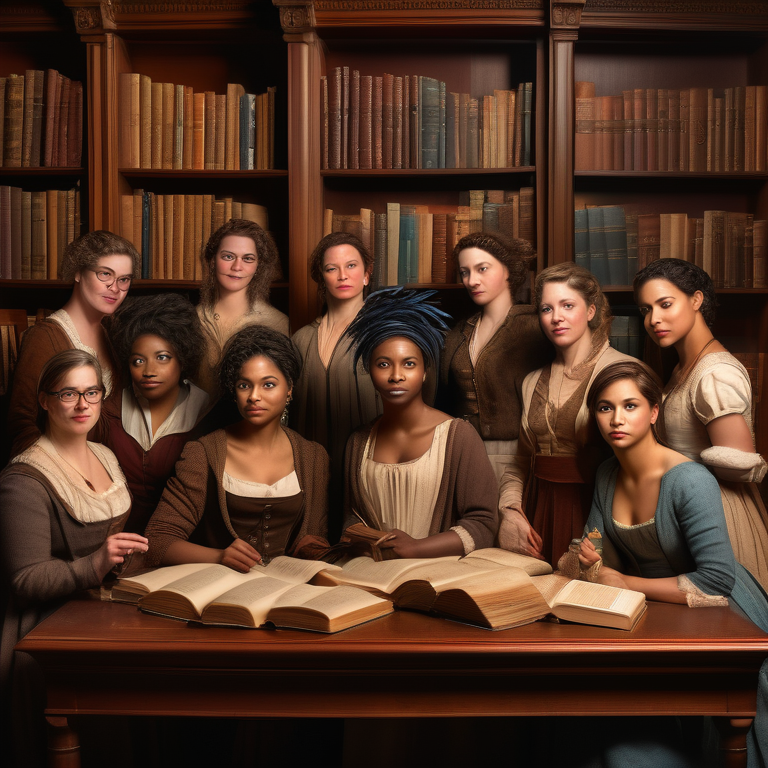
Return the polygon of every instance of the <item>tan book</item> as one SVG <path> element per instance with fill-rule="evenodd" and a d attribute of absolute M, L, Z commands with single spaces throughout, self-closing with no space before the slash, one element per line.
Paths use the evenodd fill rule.
<path fill-rule="evenodd" d="M 216 96 L 214 92 L 210 91 L 205 91 L 205 120 L 204 137 L 205 141 L 204 152 L 204 168 L 207 170 L 214 170 L 216 162 L 216 135 L 217 131 L 216 116 Z"/>
<path fill-rule="evenodd" d="M 58 190 L 46 190 L 46 221 L 48 268 L 47 278 L 53 280 L 57 279 L 58 271 L 58 255 L 59 251 L 58 240 Z"/>
<path fill-rule="evenodd" d="M 44 102 L 45 72 L 41 70 L 33 70 L 33 85 L 26 84 L 33 89 L 33 99 L 32 130 L 30 163 L 30 167 L 39 167 L 43 165 L 44 111 Z M 2 145 L 2 132 L 0 129 L 0 145 Z"/>
<path fill-rule="evenodd" d="M 151 209 L 151 218 L 153 229 L 152 243 L 153 263 L 153 274 L 156 279 L 166 279 L 170 277 L 166 272 L 165 245 L 165 204 L 164 195 L 157 194 L 150 199 Z"/>
<path fill-rule="evenodd" d="M 4 132 L 3 165 L 7 167 L 22 167 L 22 150 L 24 103 L 24 90 L 25 80 L 23 76 L 13 74 L 6 77 L 6 86 L 4 116 Z"/>
<path fill-rule="evenodd" d="M 195 200 L 197 196 L 189 194 L 183 196 L 184 212 L 184 228 L 183 249 L 181 254 L 182 266 L 182 276 L 184 280 L 194 280 L 195 244 Z"/>
<path fill-rule="evenodd" d="M 320 570 L 335 567 L 321 562 L 279 557 L 263 567 L 256 567 L 245 575 L 221 565 L 199 564 L 163 568 L 119 582 L 112 590 L 112 599 L 134 601 L 138 596 L 140 608 L 144 611 L 181 619 L 202 621 L 206 623 L 249 627 L 274 626 L 291 627 L 323 632 L 335 632 L 392 612 L 391 603 L 354 588 L 309 586 L 307 582 Z"/>
<path fill-rule="evenodd" d="M 427 212 L 419 212 L 417 206 L 416 219 L 416 225 L 418 232 L 419 243 L 418 250 L 418 282 L 421 284 L 427 284 L 432 283 L 432 242 L 434 214 Z"/>
<path fill-rule="evenodd" d="M 759 172 L 764 172 L 768 166 L 766 162 L 766 156 L 768 152 L 768 86 L 764 85 L 757 85 L 755 89 L 755 170 Z"/>
<path fill-rule="evenodd" d="M 225 204 L 223 200 L 213 200 L 212 212 L 213 219 L 212 224 L 212 231 L 216 231 L 226 222 L 225 213 Z"/>
<path fill-rule="evenodd" d="M 201 253 L 213 231 L 213 207 L 214 195 L 203 195 L 203 200 L 202 204 L 203 208 L 202 221 L 202 227 L 201 240 L 202 244 Z M 201 263 L 201 269 L 203 268 L 202 261 Z"/>
<path fill-rule="evenodd" d="M 151 84 L 151 169 L 163 169 L 163 83 L 153 82 Z"/>
<path fill-rule="evenodd" d="M 177 194 L 173 196 L 173 270 L 172 274 L 174 279 L 184 279 L 184 257 L 186 225 L 186 204 L 184 195 Z"/>
<path fill-rule="evenodd" d="M 575 102 L 574 170 L 595 170 L 595 113 L 596 107 L 595 86 L 594 82 L 577 81 L 574 88 Z"/>
<path fill-rule="evenodd" d="M 182 164 L 183 169 L 193 169 L 193 158 L 194 102 L 194 95 L 192 86 L 184 86 L 184 92 L 183 101 L 184 107 L 183 130 L 183 141 Z"/>
<path fill-rule="evenodd" d="M 193 220 L 192 245 L 190 256 L 192 261 L 192 279 L 199 280 L 202 278 L 202 249 L 203 243 L 202 239 L 203 221 L 203 195 L 194 195 Z"/>
<path fill-rule="evenodd" d="M 66 240 L 65 242 L 67 245 L 73 241 L 75 237 L 75 209 L 76 205 L 75 196 L 75 189 L 73 188 L 66 191 Z"/>
<path fill-rule="evenodd" d="M 182 85 L 174 85 L 174 106 L 172 168 L 176 170 L 182 169 L 183 165 L 184 143 L 184 105 L 185 87 Z"/>
<path fill-rule="evenodd" d="M 139 156 L 140 168 L 145 169 L 152 169 L 152 83 L 151 78 L 145 75 L 140 75 L 139 88 L 139 95 L 140 107 L 139 111 L 140 123 L 140 147 Z"/>
<path fill-rule="evenodd" d="M 21 261 L 19 278 L 26 280 L 31 279 L 31 241 L 32 219 L 32 193 L 28 191 L 21 191 L 21 231 L 20 235 L 21 243 Z"/>
<path fill-rule="evenodd" d="M 133 215 L 131 243 L 132 241 L 139 254 L 143 256 L 142 241 L 143 216 L 144 198 L 144 189 L 133 189 Z"/>
<path fill-rule="evenodd" d="M 193 117 L 192 150 L 193 154 L 192 161 L 192 168 L 197 169 L 205 169 L 205 142 L 206 138 L 205 129 L 205 105 L 206 93 L 194 93 L 193 98 Z"/>
<path fill-rule="evenodd" d="M 32 145 L 32 138 L 34 107 L 35 79 L 35 70 L 25 70 L 25 86 L 23 106 L 22 147 L 22 167 L 31 167 Z"/>
<path fill-rule="evenodd" d="M 57 228 L 57 257 L 58 261 L 57 268 L 57 279 L 61 279 L 61 262 L 64 249 L 67 243 L 68 218 L 67 213 L 68 196 L 66 190 L 57 190 L 58 197 L 57 212 L 58 217 Z"/>
<path fill-rule="evenodd" d="M 10 219 L 11 249 L 10 253 L 11 259 L 11 267 L 9 275 L 12 279 L 19 279 L 21 275 L 22 243 L 22 238 L 21 234 L 22 224 L 21 188 L 17 187 L 10 187 Z"/>
<path fill-rule="evenodd" d="M 32 199 L 31 244 L 31 278 L 37 280 L 43 280 L 47 278 L 47 207 L 46 203 L 47 195 L 45 191 L 35 191 L 31 193 Z"/>
<path fill-rule="evenodd" d="M 234 200 L 232 202 L 232 218 L 237 219 L 242 219 L 242 203 Z"/>
<path fill-rule="evenodd" d="M 61 83 L 59 74 L 56 70 L 48 69 L 45 75 L 45 121 L 43 163 L 47 168 L 55 165 L 54 159 L 58 149 L 56 120 L 60 107 L 60 89 Z"/>
<path fill-rule="evenodd" d="M 215 95 L 216 122 L 215 143 L 215 160 L 214 167 L 218 170 L 224 170 L 226 159 L 226 95 Z"/>
<path fill-rule="evenodd" d="M 141 76 L 137 73 L 119 73 L 118 78 L 118 119 L 119 125 L 118 148 L 118 166 L 122 168 L 141 168 Z"/>
<path fill-rule="evenodd" d="M 72 82 L 68 77 L 60 76 L 61 84 L 60 107 L 60 113 L 56 124 L 58 140 L 57 157 L 56 165 L 66 167 L 69 149 L 69 138 L 68 134 L 69 124 L 69 112 L 71 104 L 72 90 Z"/>
<path fill-rule="evenodd" d="M 689 142 L 688 151 L 688 170 L 694 172 L 707 171 L 707 121 L 708 91 L 713 89 L 701 88 L 689 88 L 688 110 L 689 116 L 688 138 Z"/>
<path fill-rule="evenodd" d="M 175 108 L 175 91 L 174 84 L 170 83 L 162 83 L 162 102 L 163 106 L 162 119 L 162 169 L 173 170 L 174 142 Z"/>
<path fill-rule="evenodd" d="M 239 126 L 240 97 L 245 95 L 245 89 L 241 84 L 227 84 L 226 103 L 225 163 L 225 170 L 240 170 L 240 160 L 239 156 L 240 146 L 239 139 L 240 135 Z"/>
<path fill-rule="evenodd" d="M 744 132 L 744 163 L 743 170 L 748 171 L 756 171 L 756 165 L 756 86 L 745 86 Z"/>

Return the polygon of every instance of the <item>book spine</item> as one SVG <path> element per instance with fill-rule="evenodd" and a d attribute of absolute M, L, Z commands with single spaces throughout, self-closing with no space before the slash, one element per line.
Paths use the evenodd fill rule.
<path fill-rule="evenodd" d="M 392 167 L 396 169 L 403 169 L 403 142 L 402 127 L 403 123 L 402 108 L 403 88 L 402 77 L 393 77 L 392 121 L 392 138 L 393 142 L 392 155 Z"/>
<path fill-rule="evenodd" d="M 372 76 L 361 76 L 360 81 L 360 127 L 358 144 L 359 154 L 359 169 L 373 169 L 373 80 Z"/>
<path fill-rule="evenodd" d="M 3 160 L 3 166 L 8 167 L 22 167 L 22 151 L 24 104 L 24 76 L 10 75 L 6 80 L 5 118 Z"/>
<path fill-rule="evenodd" d="M 341 147 L 341 167 L 345 169 L 349 168 L 349 120 L 350 98 L 350 76 L 349 67 L 343 66 L 341 73 L 341 127 L 340 131 Z"/>
<path fill-rule="evenodd" d="M 677 89 L 669 89 L 669 113 L 668 132 L 667 136 L 668 142 L 668 161 L 667 170 L 672 171 L 680 171 L 680 91 Z"/>
<path fill-rule="evenodd" d="M 68 149 L 69 108 L 70 106 L 72 81 L 68 78 L 61 76 L 61 89 L 60 114 L 58 124 L 58 145 L 57 166 L 66 166 L 67 161 Z"/>
<path fill-rule="evenodd" d="M 689 93 L 689 129 L 688 136 L 689 170 L 693 172 L 707 171 L 707 118 L 708 88 L 690 88 Z"/>
<path fill-rule="evenodd" d="M 329 143 L 329 157 L 328 168 L 333 169 L 341 169 L 341 152 L 342 148 L 341 139 L 341 98 L 342 76 L 340 67 L 335 67 L 328 79 L 328 95 L 329 123 L 328 127 Z"/>
<path fill-rule="evenodd" d="M 215 95 L 215 115 L 216 113 L 215 125 L 214 168 L 217 170 L 225 170 L 226 158 L 226 132 L 227 128 L 226 124 L 227 98 L 225 94 L 219 95 Z"/>
<path fill-rule="evenodd" d="M 732 170 L 737 171 L 745 171 L 744 161 L 745 157 L 745 120 L 746 98 L 746 88 L 743 86 L 738 86 L 734 88 L 734 121 L 733 166 Z"/>
<path fill-rule="evenodd" d="M 32 145 L 32 137 L 34 106 L 34 91 L 35 71 L 30 69 L 25 71 L 25 86 L 23 106 L 22 140 L 21 163 L 22 167 L 31 167 Z"/>
<path fill-rule="evenodd" d="M 172 161 L 172 169 L 179 170 L 183 169 L 184 146 L 184 131 L 185 115 L 184 111 L 185 103 L 185 87 L 182 85 L 174 85 L 174 121 Z"/>
<path fill-rule="evenodd" d="M 382 126 L 383 106 L 383 79 L 380 75 L 373 78 L 373 99 L 372 112 L 373 134 L 373 168 L 378 169 L 383 168 L 383 130 Z"/>
<path fill-rule="evenodd" d="M 677 170 L 684 172 L 690 172 L 690 89 L 680 89 L 680 116 L 679 123 L 680 127 L 679 158 L 679 167 Z"/>
<path fill-rule="evenodd" d="M 326 75 L 322 75 L 320 79 L 320 94 L 322 114 L 321 119 L 321 168 L 325 170 L 329 168 L 329 119 L 328 86 L 328 79 Z"/>
<path fill-rule="evenodd" d="M 193 130 L 192 139 L 193 151 L 192 168 L 200 170 L 205 168 L 205 100 L 206 98 L 205 93 L 194 93 L 193 98 Z"/>
<path fill-rule="evenodd" d="M 402 76 L 402 101 L 401 105 L 402 123 L 402 168 L 406 169 L 411 168 L 410 141 L 410 90 L 411 78 L 407 75 Z"/>
<path fill-rule="evenodd" d="M 31 196 L 31 279 L 38 280 L 44 280 L 47 276 L 47 234 L 46 211 L 46 191 L 32 191 Z"/>
<path fill-rule="evenodd" d="M 658 138 L 659 120 L 658 97 L 659 95 L 657 89 L 646 89 L 646 123 L 645 127 L 647 164 L 647 170 L 652 171 L 658 170 L 659 166 Z"/>
<path fill-rule="evenodd" d="M 623 162 L 624 170 L 634 170 L 634 99 L 632 90 L 624 90 L 622 93 L 624 135 L 623 156 Z"/>
<path fill-rule="evenodd" d="M 352 70 L 350 80 L 350 108 L 349 127 L 348 150 L 349 154 L 348 163 L 348 167 L 352 169 L 360 169 L 360 152 L 359 148 L 361 111 L 360 104 L 361 97 L 360 78 L 360 74 L 358 70 Z"/>
<path fill-rule="evenodd" d="M 147 75 L 141 75 L 139 84 L 140 96 L 140 167 L 143 169 L 152 169 L 152 81 Z"/>
<path fill-rule="evenodd" d="M 193 143 L 194 119 L 194 94 L 192 86 L 183 86 L 183 117 L 182 140 L 182 169 L 189 170 L 193 169 L 193 154 L 194 150 Z"/>
<path fill-rule="evenodd" d="M 657 133 L 657 142 L 658 158 L 656 170 L 666 171 L 668 167 L 668 157 L 669 145 L 668 141 L 669 121 L 669 93 L 667 89 L 658 89 L 657 96 L 657 108 L 658 112 Z"/>
<path fill-rule="evenodd" d="M 151 169 L 163 169 L 163 84 L 159 82 L 151 82 Z"/>
<path fill-rule="evenodd" d="M 393 168 L 393 137 L 394 135 L 393 120 L 394 79 L 393 75 L 385 73 L 382 79 L 382 166 L 385 170 Z"/>

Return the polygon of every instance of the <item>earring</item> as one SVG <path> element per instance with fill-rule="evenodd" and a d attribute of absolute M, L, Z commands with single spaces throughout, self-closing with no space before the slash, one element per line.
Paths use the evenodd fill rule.
<path fill-rule="evenodd" d="M 282 415 L 280 420 L 282 425 L 287 426 L 289 419 L 289 405 L 292 400 L 292 393 L 287 397 Z"/>
<path fill-rule="evenodd" d="M 423 376 L 423 382 L 425 382 L 427 377 L 426 371 L 425 374 Z"/>

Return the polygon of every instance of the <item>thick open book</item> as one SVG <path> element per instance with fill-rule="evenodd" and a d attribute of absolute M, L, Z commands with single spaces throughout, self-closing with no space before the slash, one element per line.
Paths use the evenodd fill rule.
<path fill-rule="evenodd" d="M 537 559 L 497 549 L 483 549 L 461 558 L 455 557 L 374 562 L 369 558 L 354 558 L 341 568 L 318 573 L 312 583 L 353 585 L 390 599 L 400 608 L 420 610 L 493 629 L 506 629 L 535 621 L 551 614 L 565 620 L 631 630 L 646 607 L 644 595 L 632 591 L 575 581 L 551 574 L 551 566 Z"/>
<path fill-rule="evenodd" d="M 168 617 L 212 624 L 251 627 L 270 625 L 326 632 L 335 632 L 387 614 L 393 610 L 391 602 L 361 590 L 348 587 L 325 587 L 306 584 L 321 570 L 338 568 L 321 562 L 278 556 L 267 567 L 255 566 L 249 573 L 243 574 L 221 565 L 203 564 L 171 566 L 157 569 L 119 581 L 112 591 L 112 600 L 136 602 L 143 611 Z"/>

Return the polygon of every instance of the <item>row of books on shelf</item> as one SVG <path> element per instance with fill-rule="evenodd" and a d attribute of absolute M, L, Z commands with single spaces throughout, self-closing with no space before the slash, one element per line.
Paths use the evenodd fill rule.
<path fill-rule="evenodd" d="M 46 70 L 26 70 L 24 75 L 11 74 L 0 79 L 0 167 L 80 167 L 82 158 L 83 112 L 83 87 L 81 82 L 69 79 L 53 69 Z"/>
<path fill-rule="evenodd" d="M 80 193 L 78 189 L 60 190 L 25 191 L 18 187 L 0 186 L 0 279 L 57 279 L 59 275 L 59 264 L 65 246 L 79 236 L 81 227 L 80 208 Z"/>
<path fill-rule="evenodd" d="M 500 231 L 508 236 L 535 242 L 534 205 L 534 190 L 530 186 L 513 191 L 495 190 L 472 190 L 460 193 L 459 205 L 413 205 L 395 202 L 386 203 L 386 212 L 376 213 L 373 209 L 363 208 L 356 214 L 339 214 L 331 209 L 325 209 L 324 234 L 336 231 L 348 232 L 360 238 L 374 256 L 373 286 L 423 283 L 457 283 L 455 267 L 451 255 L 456 244 L 465 235 L 478 231 Z"/>
<path fill-rule="evenodd" d="M 211 91 L 195 92 L 191 86 L 154 82 L 148 76 L 137 73 L 121 73 L 119 77 L 119 102 L 120 124 L 118 165 L 124 169 L 209 170 L 265 170 L 274 168 L 275 87 L 270 87 L 264 94 L 248 94 L 241 84 L 228 84 L 226 94 L 218 95 Z"/>
<path fill-rule="evenodd" d="M 449 92 L 444 81 L 421 75 L 394 76 L 386 73 L 380 76 L 363 75 L 347 67 L 335 67 L 328 76 L 321 76 L 321 96 L 323 107 L 322 134 L 322 169 L 422 169 L 445 168 L 504 168 L 531 165 L 531 132 L 532 82 L 520 83 L 515 90 L 497 90 L 480 98 L 472 98 L 470 94 Z"/>
<path fill-rule="evenodd" d="M 630 285 L 637 271 L 658 258 L 678 258 L 697 264 L 710 275 L 716 288 L 767 288 L 766 269 L 766 249 L 768 245 L 768 220 L 754 220 L 753 214 L 718 210 L 704 211 L 703 217 L 690 217 L 685 213 L 639 213 L 629 206 L 594 206 L 574 210 L 574 240 L 575 262 L 591 270 L 603 285 Z"/>
<path fill-rule="evenodd" d="M 217 199 L 212 195 L 157 194 L 137 188 L 132 194 L 123 195 L 121 199 L 122 236 L 132 242 L 142 256 L 142 279 L 200 280 L 202 276 L 202 265 L 199 257 L 210 235 L 231 218 L 242 218 L 252 220 L 268 231 L 268 213 L 264 206 L 236 201 L 231 198 Z"/>
<path fill-rule="evenodd" d="M 595 96 L 595 83 L 580 80 L 575 85 L 576 124 L 574 170 L 623 170 L 699 172 L 768 171 L 768 85 L 738 86 L 721 90 L 704 87 L 681 89 L 636 88 L 622 91 L 621 95 Z"/>

